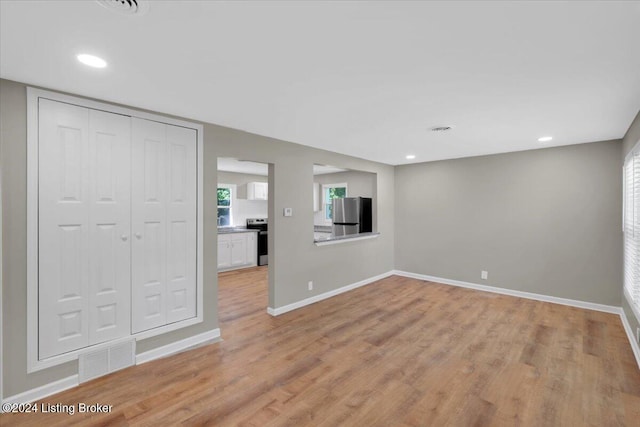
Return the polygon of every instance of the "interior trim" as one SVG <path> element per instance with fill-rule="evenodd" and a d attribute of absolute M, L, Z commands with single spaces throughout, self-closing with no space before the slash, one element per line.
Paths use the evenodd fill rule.
<path fill-rule="evenodd" d="M 268 307 L 267 312 L 272 316 L 277 316 L 303 307 L 332 297 L 340 294 L 372 283 L 385 278 L 389 277 L 394 274 L 392 270 L 388 272 L 341 287 L 337 289 L 307 298 L 300 301 L 276 308 Z"/>
<path fill-rule="evenodd" d="M 90 346 L 45 359 L 39 360 L 38 353 L 38 209 L 38 99 L 42 98 L 92 109 L 174 125 L 195 130 L 197 139 L 197 177 L 196 246 L 196 316 L 191 318 L 136 333 L 131 333 L 126 338 L 140 339 L 164 334 L 168 332 L 202 322 L 204 309 L 203 301 L 204 265 L 204 193 L 203 124 L 164 116 L 160 114 L 144 112 L 107 103 L 27 86 L 27 258 L 27 372 L 31 373 L 70 361 L 77 360 L 80 353 L 100 348 L 101 344 Z M 113 340 L 103 344 L 111 345 Z"/>
<path fill-rule="evenodd" d="M 624 313 L 622 307 L 612 306 L 556 297 L 477 284 L 396 270 L 392 270 L 385 273 L 321 294 L 278 308 L 268 307 L 267 312 L 274 317 L 285 313 L 372 283 L 390 276 L 395 275 L 460 287 L 553 303 L 605 312 L 619 315 L 640 370 L 640 346 L 635 342 L 633 333 Z M 220 330 L 217 328 L 212 330 L 136 355 L 136 364 L 141 364 L 177 353 L 207 342 L 217 342 L 222 340 Z M 63 379 L 7 398 L 1 403 L 28 403 L 68 389 L 78 385 L 78 374 Z"/>
<path fill-rule="evenodd" d="M 640 344 L 637 342 L 631 327 L 626 316 L 626 314 L 621 307 L 620 317 L 625 331 L 632 348 L 639 370 L 640 368 Z"/>
<path fill-rule="evenodd" d="M 404 271 L 394 270 L 394 274 L 405 277 L 461 287 L 484 291 L 518 297 L 535 300 L 554 303 L 581 308 L 616 314 L 620 313 L 621 307 L 601 304 L 571 299 L 563 298 L 528 292 L 478 284 L 432 276 L 408 272 Z"/>
<path fill-rule="evenodd" d="M 632 312 L 635 317 L 637 322 L 640 324 L 640 313 L 636 308 L 632 302 L 632 299 L 626 289 L 623 289 L 623 298 L 625 298 Z"/>
<path fill-rule="evenodd" d="M 378 231 L 373 233 L 368 233 L 367 235 L 361 236 L 354 235 L 354 237 L 349 237 L 329 240 L 321 241 L 316 241 L 313 243 L 317 246 L 324 246 L 338 244 L 346 243 L 355 241 L 373 239 L 379 237 L 380 233 Z"/>
<path fill-rule="evenodd" d="M 152 350 L 135 355 L 135 359 L 136 365 L 141 364 L 172 355 L 202 344 L 210 342 L 211 343 L 220 341 L 220 328 L 211 330 Z M 12 396 L 1 402 L 3 403 L 28 403 L 39 400 L 79 385 L 79 375 L 76 374 Z"/>
<path fill-rule="evenodd" d="M 617 314 L 620 318 L 640 370 L 640 347 L 635 338 L 622 307 L 613 306 L 583 301 L 545 295 L 490 286 L 455 280 L 420 274 L 407 272 L 398 270 L 394 270 L 395 275 L 449 285 L 512 296 L 545 302 L 560 304 L 579 308 L 592 310 L 614 314 Z"/>
<path fill-rule="evenodd" d="M 63 391 L 75 387 L 79 385 L 79 378 L 77 374 L 44 385 L 9 397 L 2 401 L 3 404 L 10 403 L 28 403 L 42 399 L 46 397 Z"/>
<path fill-rule="evenodd" d="M 212 330 L 189 337 L 142 353 L 136 355 L 135 359 L 136 365 L 146 363 L 154 360 L 172 355 L 189 349 L 196 346 L 206 343 L 213 343 L 221 340 L 220 328 L 217 328 Z"/>

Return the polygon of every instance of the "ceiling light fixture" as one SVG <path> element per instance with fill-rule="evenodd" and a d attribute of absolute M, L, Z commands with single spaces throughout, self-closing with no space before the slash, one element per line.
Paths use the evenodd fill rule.
<path fill-rule="evenodd" d="M 550 136 L 546 136 L 538 138 L 538 142 L 547 142 L 552 140 L 553 138 Z"/>
<path fill-rule="evenodd" d="M 88 66 L 96 68 L 104 68 L 107 66 L 107 62 L 101 58 L 93 55 L 85 54 L 78 54 L 77 57 L 78 61 Z"/>
<path fill-rule="evenodd" d="M 414 155 L 407 155 L 406 158 L 407 159 L 411 160 L 416 158 L 416 156 Z"/>

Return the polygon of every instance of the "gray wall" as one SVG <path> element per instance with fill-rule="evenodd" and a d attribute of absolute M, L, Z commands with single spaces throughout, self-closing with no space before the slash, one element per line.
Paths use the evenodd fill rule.
<path fill-rule="evenodd" d="M 397 269 L 444 278 L 548 295 L 617 306 L 621 304 L 620 284 L 622 279 L 621 184 L 621 141 L 611 141 L 403 166 L 396 168 L 395 192 L 396 232 L 395 248 Z M 488 280 L 480 280 L 481 269 L 489 272 Z"/>
<path fill-rule="evenodd" d="M 328 152 L 210 124 L 204 124 L 204 259 L 217 259 L 215 207 L 218 157 L 232 157 L 270 163 L 270 210 L 270 305 L 275 308 L 392 270 L 394 265 L 393 242 L 393 200 L 394 176 L 393 167 Z M 77 362 L 71 362 L 32 374 L 26 373 L 26 113 L 26 90 L 23 84 L 0 79 L 0 126 L 2 130 L 0 145 L 2 182 L 3 238 L 3 385 L 5 398 L 77 373 Z M 383 193 L 378 225 L 381 236 L 377 239 L 318 248 L 313 244 L 312 163 L 332 164 L 340 167 L 369 171 L 377 174 L 377 184 Z M 215 262 L 204 262 L 204 323 L 137 342 L 138 354 L 218 327 L 217 312 L 217 274 Z M 282 207 L 293 207 L 294 217 L 282 217 Z M 307 280 L 314 280 L 314 291 L 307 291 Z"/>
<path fill-rule="evenodd" d="M 640 110 L 623 138 L 623 151 L 622 155 L 624 161 L 624 158 L 640 140 Z M 622 300 L 622 305 L 624 312 L 633 332 L 634 336 L 637 328 L 640 328 L 640 319 L 636 318 L 626 298 L 623 295 Z"/>
<path fill-rule="evenodd" d="M 348 171 L 344 172 L 340 172 L 327 174 L 315 175 L 313 181 L 320 184 L 320 192 L 322 192 L 322 185 L 326 184 L 347 183 L 347 195 L 350 197 L 368 197 L 372 198 L 373 212 L 373 227 L 375 232 L 376 226 L 377 205 L 376 200 L 377 195 L 376 186 L 376 177 L 373 173 L 358 171 Z M 324 213 L 322 209 L 314 214 L 314 224 L 323 225 Z M 323 197 L 321 193 L 320 197 Z"/>
<path fill-rule="evenodd" d="M 393 210 L 394 167 L 251 134 L 236 130 L 205 124 L 205 140 L 211 143 L 217 157 L 230 157 L 270 164 L 269 183 L 269 249 L 270 307 L 277 308 L 392 270 L 394 265 L 393 237 L 394 233 Z M 328 164 L 339 168 L 357 170 L 376 174 L 376 186 L 378 193 L 378 230 L 381 234 L 379 238 L 341 244 L 318 247 L 313 243 L 313 163 Z M 293 217 L 283 217 L 284 207 L 293 208 Z M 307 282 L 314 280 L 314 291 L 307 291 Z M 216 158 L 204 160 L 215 164 Z"/>

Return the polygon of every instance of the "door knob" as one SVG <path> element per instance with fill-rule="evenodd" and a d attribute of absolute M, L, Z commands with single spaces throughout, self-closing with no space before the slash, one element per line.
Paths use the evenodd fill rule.
<path fill-rule="evenodd" d="M 128 236 L 126 234 L 122 234 L 124 235 L 121 235 L 121 239 L 122 241 L 126 241 L 128 240 Z"/>
<path fill-rule="evenodd" d="M 136 239 L 140 240 L 142 237 L 143 236 L 139 233 L 135 233 L 135 235 Z"/>

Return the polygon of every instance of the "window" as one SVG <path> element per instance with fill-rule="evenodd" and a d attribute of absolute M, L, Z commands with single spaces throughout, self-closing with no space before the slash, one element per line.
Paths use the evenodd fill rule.
<path fill-rule="evenodd" d="M 624 292 L 639 321 L 640 321 L 640 144 L 638 144 L 625 160 L 624 169 L 624 195 L 623 218 L 624 246 Z"/>
<path fill-rule="evenodd" d="M 325 222 L 330 223 L 332 222 L 332 200 L 335 198 L 342 198 L 347 197 L 347 185 L 345 182 L 340 184 L 327 184 L 323 185 L 323 209 Z"/>
<path fill-rule="evenodd" d="M 219 184 L 217 191 L 217 226 L 232 226 L 232 186 L 229 185 Z"/>

